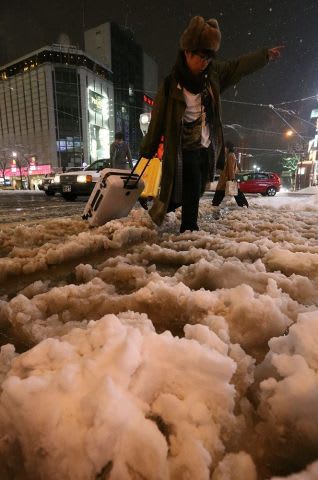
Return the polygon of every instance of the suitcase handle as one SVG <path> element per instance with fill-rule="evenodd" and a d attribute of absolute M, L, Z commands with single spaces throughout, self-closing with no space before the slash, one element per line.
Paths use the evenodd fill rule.
<path fill-rule="evenodd" d="M 103 178 L 102 182 L 103 182 L 107 181 L 106 180 L 109 176 L 116 175 L 122 177 L 124 181 L 124 188 L 131 189 L 135 189 L 137 186 L 140 179 L 140 178 L 137 174 L 127 173 L 128 176 L 125 181 L 125 179 L 126 175 L 121 172 L 115 172 L 109 171 L 111 172 L 107 172 Z M 132 184 L 128 185 L 129 180 L 133 179 L 134 180 L 135 180 L 137 176 L 137 179 L 135 183 L 131 185 Z M 104 187 L 105 185 L 105 183 L 104 183 Z"/>
<path fill-rule="evenodd" d="M 145 158 L 142 156 L 143 155 L 139 156 L 138 160 L 133 168 L 130 173 L 124 184 L 124 187 L 127 188 L 127 185 L 130 180 L 133 176 L 136 176 L 136 174 L 134 174 L 135 171 L 142 158 Z M 151 159 L 148 158 L 146 163 L 143 169 L 137 179 L 134 185 L 134 188 L 136 188 L 141 177 L 148 166 L 151 160 Z"/>

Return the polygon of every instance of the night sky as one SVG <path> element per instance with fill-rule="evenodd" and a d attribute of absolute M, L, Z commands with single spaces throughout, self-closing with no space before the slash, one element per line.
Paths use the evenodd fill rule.
<path fill-rule="evenodd" d="M 135 39 L 158 63 L 160 78 L 168 73 L 175 60 L 180 35 L 190 18 L 195 15 L 201 15 L 207 18 L 215 17 L 219 22 L 222 33 L 222 42 L 218 57 L 223 59 L 232 58 L 261 47 L 285 46 L 283 57 L 252 76 L 242 80 L 238 86 L 224 93 L 223 100 L 276 105 L 285 101 L 291 101 L 318 94 L 318 0 L 204 0 L 200 2 L 191 0 L 176 1 L 118 0 L 109 1 L 103 0 L 52 0 L 48 3 L 36 0 L 2 0 L 0 8 L 0 65 L 45 45 L 58 42 L 61 34 L 68 34 L 71 43 L 83 47 L 83 26 L 90 28 L 106 21 L 113 21 L 128 27 L 133 31 Z M 286 142 L 281 133 L 288 128 L 279 117 L 267 108 L 223 102 L 224 123 L 241 125 L 237 129 L 249 148 L 287 148 Z M 308 122 L 311 110 L 318 107 L 317 99 L 280 106 L 293 111 Z M 279 112 L 302 136 L 314 135 L 314 128 L 284 112 Z M 227 127 L 226 134 L 236 141 L 237 134 Z M 245 128 L 267 130 L 272 134 L 257 133 Z M 266 168 L 266 158 L 259 153 L 261 165 Z"/>

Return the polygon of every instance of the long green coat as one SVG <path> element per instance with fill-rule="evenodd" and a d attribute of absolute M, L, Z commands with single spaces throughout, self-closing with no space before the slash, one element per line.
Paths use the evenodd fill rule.
<path fill-rule="evenodd" d="M 152 207 L 149 212 L 152 219 L 157 225 L 161 225 L 167 212 L 171 199 L 175 179 L 178 155 L 180 155 L 182 123 L 186 105 L 182 89 L 173 76 L 171 76 L 169 82 L 164 81 L 160 87 L 156 96 L 148 131 L 141 145 L 140 154 L 148 158 L 152 158 L 156 152 L 162 136 L 164 136 L 164 153 L 162 161 L 162 176 L 159 197 L 155 199 Z M 210 90 L 214 98 L 214 109 L 212 134 L 215 146 L 215 155 L 211 155 L 212 163 L 210 170 L 210 176 L 214 175 L 215 167 L 224 168 L 224 144 L 222 127 L 220 94 L 227 88 L 235 84 L 243 77 L 263 67 L 268 61 L 268 49 L 262 49 L 230 61 L 212 61 L 208 68 L 208 79 Z"/>

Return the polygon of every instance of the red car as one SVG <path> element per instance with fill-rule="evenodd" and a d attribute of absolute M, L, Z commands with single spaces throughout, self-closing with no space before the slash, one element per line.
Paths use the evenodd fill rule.
<path fill-rule="evenodd" d="M 274 196 L 280 190 L 281 186 L 281 181 L 279 175 L 275 173 L 269 172 L 240 172 L 237 176 L 238 183 L 240 190 L 244 193 L 259 193 L 263 195 Z"/>

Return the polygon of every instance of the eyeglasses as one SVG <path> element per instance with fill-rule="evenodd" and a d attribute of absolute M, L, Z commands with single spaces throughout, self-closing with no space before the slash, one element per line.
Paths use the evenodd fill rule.
<path fill-rule="evenodd" d="M 211 57 L 209 57 L 206 55 L 199 53 L 194 54 L 199 57 L 202 61 L 207 61 L 207 62 L 211 61 Z"/>
<path fill-rule="evenodd" d="M 211 51 L 210 51 L 206 53 L 199 51 L 193 51 L 192 53 L 199 57 L 201 60 L 209 62 L 214 58 L 215 58 L 215 52 Z"/>

